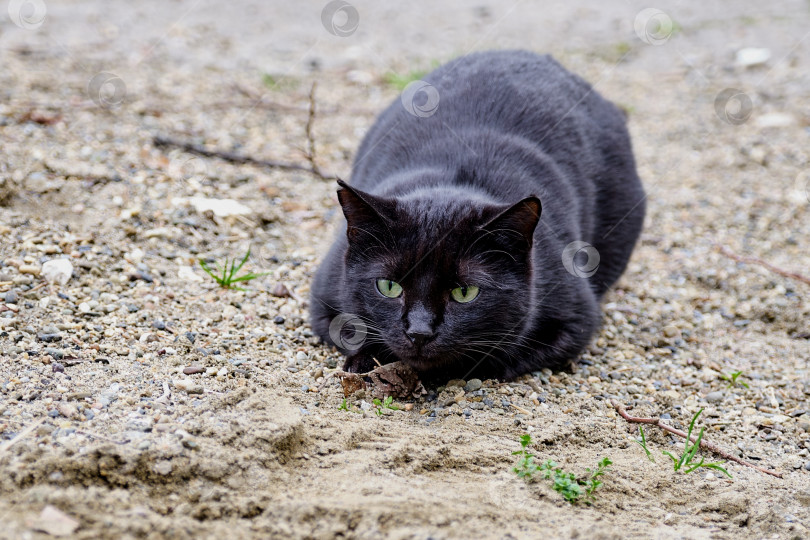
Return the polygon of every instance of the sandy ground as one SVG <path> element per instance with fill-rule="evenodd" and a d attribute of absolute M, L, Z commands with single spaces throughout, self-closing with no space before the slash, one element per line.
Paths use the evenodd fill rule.
<path fill-rule="evenodd" d="M 636 2 L 563 2 L 552 4 L 476 2 L 353 3 L 326 26 L 321 19 L 326 2 L 246 2 L 229 9 L 208 0 L 161 3 L 46 2 L 3 19 L 0 28 L 0 518 L 0 538 L 156 538 L 539 538 L 805 538 L 810 536 L 810 311 L 807 284 L 721 254 L 716 245 L 804 274 L 810 266 L 810 33 L 810 5 L 804 2 L 671 3 L 662 17 Z M 647 227 L 626 275 L 605 300 L 604 328 L 586 353 L 568 373 L 539 372 L 515 381 L 473 381 L 436 387 L 376 414 L 370 394 L 355 394 L 346 400 L 333 374 L 343 358 L 316 342 L 306 321 L 310 278 L 338 223 L 334 184 L 309 174 L 232 164 L 153 145 L 156 134 L 259 158 L 305 163 L 308 92 L 317 80 L 316 157 L 322 170 L 347 177 L 354 150 L 376 115 L 398 92 L 388 81 L 468 51 L 516 46 L 551 53 L 628 111 L 641 176 L 649 192 Z M 683 429 L 700 408 L 707 438 L 735 455 L 781 475 L 781 479 L 728 462 L 731 480 L 716 471 L 676 472 L 662 451 L 680 452 L 681 442 L 652 427 L 646 431 L 653 463 L 635 442 L 639 431 L 614 413 L 610 398 Z M 568 505 L 542 478 L 528 484 L 510 471 L 523 433 L 531 433 L 537 460 L 552 459 L 579 477 L 606 455 L 614 462 L 593 504 Z M 200 268 L 197 261 L 240 257 L 250 248 L 249 270 L 268 273 L 241 291 L 221 290 Z M 245 215 L 224 217 L 194 206 L 194 198 L 238 200 Z M 74 270 L 65 284 L 47 282 L 48 260 L 70 259 Z M 733 387 L 721 377 L 742 371 Z"/>

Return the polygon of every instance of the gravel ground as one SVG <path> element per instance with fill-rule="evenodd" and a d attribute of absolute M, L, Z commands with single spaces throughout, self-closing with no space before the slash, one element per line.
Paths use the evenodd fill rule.
<path fill-rule="evenodd" d="M 324 3 L 246 3 L 232 14 L 217 13 L 208 1 L 171 3 L 162 12 L 112 2 L 102 19 L 93 1 L 50 6 L 42 27 L 23 31 L 6 18 L 0 27 L 0 145 L 0 522 L 0 538 L 98 537 L 494 538 L 564 537 L 609 538 L 803 538 L 810 535 L 810 313 L 808 284 L 722 254 L 717 246 L 804 274 L 810 266 L 810 108 L 810 9 L 806 2 L 737 3 L 734 10 L 681 1 L 669 11 L 675 23 L 665 34 L 633 30 L 644 4 L 571 2 L 539 14 L 532 6 L 455 2 L 403 10 L 356 2 L 360 23 L 354 35 L 335 37 L 319 22 Z M 586 354 L 567 372 L 539 372 L 515 381 L 451 381 L 376 414 L 369 395 L 344 396 L 334 376 L 341 355 L 317 343 L 306 321 L 310 279 L 338 223 L 335 184 L 306 173 L 235 164 L 155 146 L 153 136 L 168 136 L 218 150 L 305 164 L 308 93 L 317 81 L 314 135 L 320 169 L 347 177 L 354 149 L 376 114 L 397 95 L 389 73 L 404 75 L 472 49 L 519 46 L 550 52 L 628 111 L 640 172 L 649 193 L 647 228 L 626 274 L 604 302 L 604 326 Z M 683 429 L 699 409 L 707 438 L 737 456 L 782 474 L 782 480 L 729 462 L 732 481 L 716 471 L 676 472 L 661 451 L 680 452 L 681 442 L 652 427 L 645 431 L 655 463 L 635 443 L 638 430 L 615 414 L 610 398 Z M 593 505 L 569 505 L 542 480 L 527 484 L 510 471 L 521 434 L 532 434 L 531 452 L 579 475 L 607 455 L 614 461 Z M 251 249 L 245 269 L 268 274 L 249 283 L 246 291 L 222 290 L 197 263 L 241 256 Z M 222 211 L 222 199 L 236 200 L 237 216 Z M 742 371 L 734 386 L 722 377 Z"/>

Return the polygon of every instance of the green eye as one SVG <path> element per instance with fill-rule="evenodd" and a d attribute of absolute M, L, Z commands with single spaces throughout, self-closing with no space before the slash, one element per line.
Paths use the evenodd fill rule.
<path fill-rule="evenodd" d="M 383 295 L 389 298 L 397 298 L 402 294 L 403 290 L 401 285 L 391 280 L 383 279 L 378 279 L 376 282 L 377 290 Z"/>
<path fill-rule="evenodd" d="M 476 286 L 463 286 L 451 290 L 451 295 L 453 299 L 457 302 L 462 303 L 467 303 L 473 300 L 478 296 L 479 292 L 479 288 Z"/>

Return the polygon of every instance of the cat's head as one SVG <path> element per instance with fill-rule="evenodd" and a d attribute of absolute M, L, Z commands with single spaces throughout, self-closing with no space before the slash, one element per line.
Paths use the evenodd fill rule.
<path fill-rule="evenodd" d="M 346 283 L 344 293 L 344 307 L 355 311 L 368 325 L 367 343 L 379 345 L 419 370 L 432 370 L 458 363 L 473 370 L 479 360 L 495 357 L 520 335 L 534 304 L 533 298 L 531 253 L 534 233 L 541 211 L 541 203 L 537 197 L 528 197 L 512 205 L 493 205 L 471 191 L 452 188 L 419 191 L 403 197 L 380 197 L 366 193 L 340 182 L 338 195 L 347 223 Z"/>

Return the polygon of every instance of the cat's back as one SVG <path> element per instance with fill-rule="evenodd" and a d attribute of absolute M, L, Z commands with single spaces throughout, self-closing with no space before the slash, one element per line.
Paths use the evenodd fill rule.
<path fill-rule="evenodd" d="M 624 115 L 618 108 L 603 98 L 583 79 L 567 70 L 550 56 L 519 50 L 475 53 L 458 58 L 438 68 L 410 87 L 383 113 L 367 135 L 358 152 L 353 178 L 360 186 L 375 182 L 391 164 L 400 167 L 428 161 L 433 154 L 443 158 L 437 148 L 452 144 L 464 147 L 466 141 L 479 140 L 484 132 L 505 134 L 524 139 L 566 161 L 572 148 L 589 149 L 597 153 L 604 149 L 629 148 Z M 397 156 L 386 163 L 385 155 Z"/>

